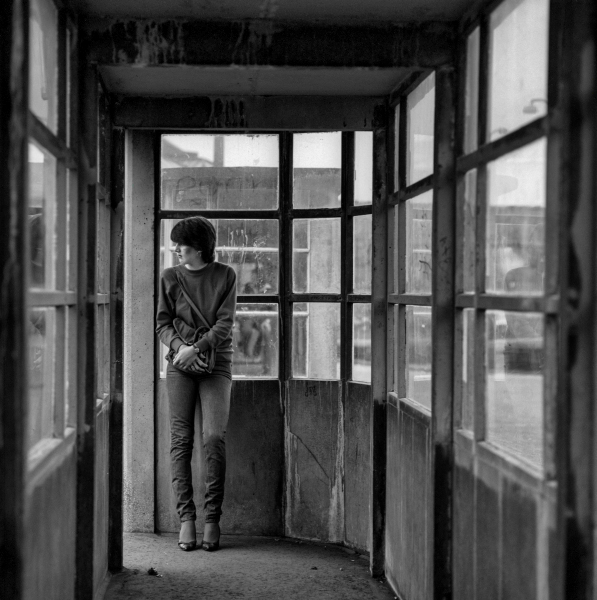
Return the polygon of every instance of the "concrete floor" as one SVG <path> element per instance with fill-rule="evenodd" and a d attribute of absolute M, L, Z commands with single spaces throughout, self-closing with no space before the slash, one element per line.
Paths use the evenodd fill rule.
<path fill-rule="evenodd" d="M 324 600 L 393 600 L 395 596 L 383 581 L 372 579 L 368 571 L 368 559 L 341 547 L 276 538 L 233 536 L 223 536 L 220 550 L 212 554 L 201 550 L 185 553 L 176 547 L 177 534 L 124 534 L 124 572 L 112 576 L 104 600 L 154 599 L 169 600 L 243 598 L 265 600 L 295 599 Z M 160 576 L 147 574 L 152 567 Z"/>

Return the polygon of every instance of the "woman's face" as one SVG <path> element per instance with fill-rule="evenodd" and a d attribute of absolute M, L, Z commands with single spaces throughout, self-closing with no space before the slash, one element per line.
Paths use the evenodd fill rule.
<path fill-rule="evenodd" d="M 177 243 L 174 247 L 173 251 L 177 256 L 179 260 L 179 265 L 191 264 L 194 262 L 196 262 L 200 255 L 193 247 L 180 244 Z"/>

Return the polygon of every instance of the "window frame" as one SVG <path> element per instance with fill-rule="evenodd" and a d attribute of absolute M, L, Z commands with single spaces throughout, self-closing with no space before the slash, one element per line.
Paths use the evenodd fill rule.
<path fill-rule="evenodd" d="M 57 127 L 55 133 L 34 114 L 27 101 L 28 129 L 29 143 L 34 142 L 55 159 L 56 194 L 55 207 L 56 212 L 55 245 L 55 286 L 51 289 L 34 288 L 28 278 L 26 289 L 26 304 L 28 312 L 31 308 L 55 308 L 57 327 L 61 328 L 65 335 L 57 336 L 53 369 L 53 398 L 51 435 L 43 437 L 31 445 L 27 444 L 29 472 L 37 471 L 63 442 L 71 442 L 77 421 L 77 342 L 78 320 L 77 312 L 78 300 L 77 276 L 78 238 L 78 164 L 76 148 L 76 95 L 73 91 L 76 84 L 73 78 L 77 71 L 76 27 L 69 12 L 60 1 L 48 0 L 55 6 L 57 13 Z M 28 28 L 30 16 L 26 18 Z"/>
<path fill-rule="evenodd" d="M 373 203 L 354 205 L 355 131 L 341 132 L 341 206 L 333 208 L 294 208 L 292 204 L 293 184 L 293 135 L 307 133 L 327 133 L 327 130 L 242 130 L 228 129 L 216 132 L 212 129 L 184 130 L 163 130 L 155 132 L 155 230 L 156 274 L 159 275 L 159 260 L 161 221 L 165 219 L 180 219 L 191 216 L 203 216 L 209 219 L 276 219 L 279 224 L 279 279 L 278 294 L 237 295 L 237 303 L 264 304 L 276 304 L 278 308 L 278 375 L 264 377 L 232 376 L 235 380 L 258 380 L 274 379 L 286 381 L 291 379 L 312 380 L 306 377 L 292 377 L 292 334 L 293 304 L 299 302 L 340 303 L 340 377 L 332 381 L 349 381 L 352 376 L 352 332 L 353 304 L 358 303 L 371 303 L 371 294 L 352 294 L 353 276 L 353 217 L 373 214 Z M 243 135 L 254 134 L 277 135 L 279 142 L 279 194 L 278 208 L 265 210 L 229 209 L 175 210 L 161 208 L 161 137 L 168 134 Z M 338 294 L 322 293 L 294 293 L 292 287 L 293 234 L 293 221 L 298 218 L 341 218 L 341 243 L 340 247 L 341 269 L 340 290 Z M 156 369 L 159 377 L 159 351 L 156 351 Z M 367 386 L 371 383 L 357 381 Z"/>
<path fill-rule="evenodd" d="M 434 160 L 433 173 L 407 186 L 408 118 L 408 96 L 432 74 L 433 70 L 424 70 L 413 74 L 391 97 L 389 107 L 394 113 L 394 117 L 389 123 L 390 148 L 394 154 L 393 166 L 389 171 L 389 187 L 392 191 L 388 195 L 387 207 L 388 213 L 388 291 L 387 300 L 388 322 L 388 371 L 387 376 L 389 396 L 398 402 L 404 402 L 427 416 L 431 415 L 432 409 L 406 396 L 406 374 L 406 316 L 407 306 L 427 307 L 433 310 L 433 278 L 431 293 L 425 294 L 406 292 L 406 211 L 407 201 L 419 197 L 428 192 L 433 192 L 432 215 L 435 220 L 436 188 L 436 165 Z M 437 144 L 436 135 L 436 125 L 434 122 L 434 157 Z M 432 236 L 432 245 L 431 256 L 435 254 L 435 236 Z M 437 78 L 435 84 L 435 101 L 437 105 Z"/>
<path fill-rule="evenodd" d="M 454 412 L 454 431 L 467 438 L 482 451 L 500 457 L 500 464 L 521 474 L 530 474 L 537 480 L 549 481 L 555 479 L 555 422 L 558 364 L 558 323 L 561 311 L 559 292 L 559 173 L 557 167 L 560 143 L 555 134 L 557 130 L 557 66 L 554 55 L 552 7 L 549 1 L 547 85 L 547 113 L 490 142 L 487 129 L 489 84 L 490 22 L 492 13 L 507 0 L 488 2 L 476 17 L 468 21 L 461 30 L 460 73 L 468 73 L 467 42 L 478 28 L 479 55 L 474 62 L 478 63 L 476 148 L 465 153 L 466 77 L 460 78 L 456 144 L 457 148 L 456 169 L 456 255 L 454 396 L 457 401 Z M 546 160 L 545 238 L 551 242 L 545 245 L 545 270 L 543 295 L 490 293 L 485 291 L 486 262 L 487 174 L 489 163 L 542 139 L 547 143 Z M 543 467 L 539 466 L 486 439 L 486 421 L 485 314 L 491 310 L 512 311 L 524 313 L 540 313 L 544 316 L 543 419 Z M 474 292 L 463 291 L 465 179 L 471 170 L 476 170 L 475 219 Z M 473 430 L 464 429 L 462 421 L 463 386 L 463 322 L 466 308 L 474 310 L 474 351 L 466 359 L 472 362 Z"/>

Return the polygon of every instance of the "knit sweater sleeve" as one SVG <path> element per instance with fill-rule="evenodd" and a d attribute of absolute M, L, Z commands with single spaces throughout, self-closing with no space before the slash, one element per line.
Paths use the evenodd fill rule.
<path fill-rule="evenodd" d="M 168 347 L 176 351 L 184 343 L 174 328 L 173 321 L 175 317 L 174 302 L 169 293 L 172 288 L 171 282 L 169 282 L 166 270 L 160 278 L 158 306 L 156 317 L 156 331 L 161 342 Z"/>
<path fill-rule="evenodd" d="M 234 318 L 236 307 L 236 272 L 231 268 L 227 269 L 226 285 L 221 303 L 216 313 L 216 322 L 210 330 L 200 341 L 197 346 L 200 351 L 206 351 L 209 347 L 216 348 L 225 340 L 230 337 L 234 322 Z"/>

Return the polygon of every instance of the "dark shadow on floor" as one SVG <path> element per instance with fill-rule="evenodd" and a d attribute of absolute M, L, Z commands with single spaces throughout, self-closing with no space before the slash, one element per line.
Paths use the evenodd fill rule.
<path fill-rule="evenodd" d="M 177 534 L 125 534 L 124 542 L 125 570 L 111 578 L 105 600 L 143 599 L 152 600 L 184 600 L 197 598 L 203 600 L 240 598 L 266 600 L 294 599 L 325 600 L 361 600 L 366 599 L 393 600 L 395 596 L 382 581 L 371 578 L 368 571 L 368 560 L 352 551 L 333 546 L 275 538 L 232 536 L 223 536 L 220 550 L 213 553 L 198 550 L 186 553 L 179 550 L 176 544 Z M 154 569 L 159 576 L 148 574 L 148 569 Z"/>

